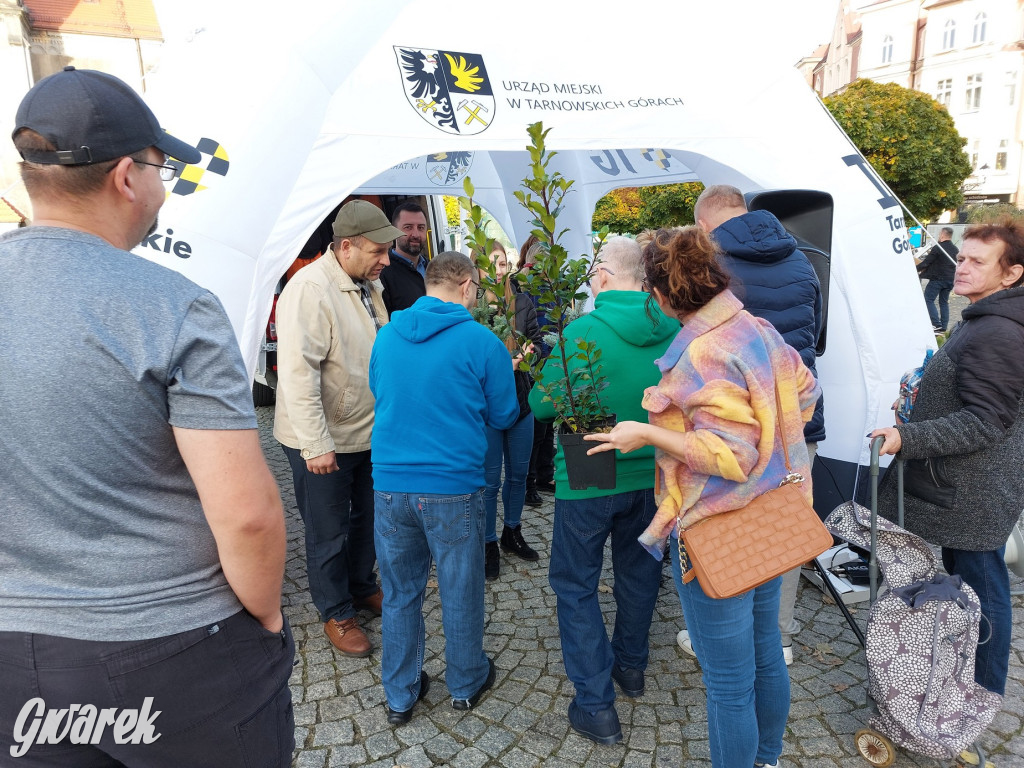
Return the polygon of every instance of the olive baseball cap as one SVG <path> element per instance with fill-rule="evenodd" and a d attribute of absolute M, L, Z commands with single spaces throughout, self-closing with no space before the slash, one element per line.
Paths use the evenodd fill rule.
<path fill-rule="evenodd" d="M 384 213 L 370 202 L 363 200 L 353 200 L 343 206 L 340 210 L 333 224 L 334 237 L 341 238 L 363 236 L 375 243 L 382 244 L 390 242 L 403 235 L 402 231 L 391 225 Z"/>
<path fill-rule="evenodd" d="M 152 146 L 172 158 L 189 163 L 198 163 L 202 156 L 196 148 L 162 130 L 154 114 L 136 92 L 119 78 L 94 70 L 80 70 L 69 66 L 37 82 L 24 97 L 17 111 L 13 136 L 23 129 L 30 129 L 40 134 L 56 147 L 57 151 L 27 150 L 22 153 L 23 160 L 36 164 L 87 165 L 120 158 Z"/>

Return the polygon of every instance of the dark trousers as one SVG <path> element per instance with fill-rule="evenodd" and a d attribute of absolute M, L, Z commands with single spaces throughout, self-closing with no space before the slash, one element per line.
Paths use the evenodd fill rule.
<path fill-rule="evenodd" d="M 557 615 L 565 670 L 576 689 L 576 703 L 584 710 L 593 712 L 611 707 L 616 700 L 611 675 L 613 663 L 625 668 L 645 670 L 648 664 L 650 625 L 660 586 L 662 565 L 636 541 L 653 519 L 656 508 L 653 490 L 647 489 L 588 499 L 555 500 L 555 515 L 548 579 L 557 599 Z M 610 536 L 615 616 L 612 638 L 608 638 L 598 592 L 606 543 Z"/>
<path fill-rule="evenodd" d="M 0 632 L 0 764 L 31 768 L 134 768 L 249 768 L 257 765 L 269 768 L 288 768 L 294 747 L 294 723 L 289 683 L 295 647 L 287 621 L 281 633 L 270 633 L 244 610 L 217 623 L 162 638 L 140 641 L 114 642 L 88 641 L 16 632 Z M 125 710 L 138 710 L 150 727 L 136 732 L 141 743 L 116 744 L 118 728 L 107 724 L 99 735 L 95 724 L 104 720 L 102 709 L 121 717 Z M 67 732 L 59 744 L 31 744 L 22 756 L 12 757 L 11 748 L 19 751 L 45 731 L 46 713 L 69 708 L 79 705 L 72 716 L 65 711 L 55 733 Z M 90 718 L 81 708 L 101 710 Z M 89 732 L 99 743 L 80 743 L 90 741 Z"/>
<path fill-rule="evenodd" d="M 1004 560 L 1005 547 L 989 551 L 966 551 L 942 547 L 941 552 L 943 564 L 947 573 L 959 575 L 977 593 L 984 619 L 981 624 L 975 662 L 975 682 L 990 691 L 1003 696 L 1008 672 L 1012 632 L 1012 607 L 1008 572 Z"/>
<path fill-rule="evenodd" d="M 314 604 L 324 622 L 334 619 L 343 620 L 354 616 L 353 598 L 362 598 L 376 593 L 378 589 L 373 570 L 375 564 L 372 465 L 370 451 L 335 454 L 339 469 L 332 473 L 320 475 L 309 472 L 299 450 L 282 446 L 291 465 L 297 506 L 304 523 L 309 590 Z"/>
<path fill-rule="evenodd" d="M 527 480 L 527 489 L 536 489 L 538 483 L 552 483 L 554 478 L 554 459 L 555 453 L 553 424 L 544 422 L 534 419 L 533 443 Z"/>
<path fill-rule="evenodd" d="M 940 328 L 944 330 L 948 327 L 949 313 L 948 297 L 953 287 L 953 281 L 935 280 L 929 280 L 925 288 L 924 296 L 930 319 L 934 328 Z"/>

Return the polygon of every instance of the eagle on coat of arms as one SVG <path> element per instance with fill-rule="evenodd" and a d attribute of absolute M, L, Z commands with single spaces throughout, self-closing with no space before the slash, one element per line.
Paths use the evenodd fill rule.
<path fill-rule="evenodd" d="M 480 133 L 488 127 L 494 118 L 495 100 L 481 54 L 394 46 L 406 96 L 409 103 L 422 118 L 439 129 L 451 134 L 470 135 Z"/>

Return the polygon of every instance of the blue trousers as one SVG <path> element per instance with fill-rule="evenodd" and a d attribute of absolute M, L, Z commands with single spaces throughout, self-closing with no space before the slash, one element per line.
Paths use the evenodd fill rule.
<path fill-rule="evenodd" d="M 615 695 L 611 677 L 612 665 L 644 670 L 648 663 L 648 635 L 659 588 L 662 565 L 638 543 L 637 538 L 652 521 L 656 506 L 652 490 L 640 490 L 588 499 L 555 501 L 555 517 L 548 578 L 557 598 L 557 613 L 563 658 L 567 675 L 576 688 L 576 701 L 579 707 L 591 713 L 614 705 Z M 598 587 L 603 564 L 605 544 L 610 535 L 612 541 L 613 595 L 617 606 L 611 643 L 608 638 L 598 598 Z"/>
<path fill-rule="evenodd" d="M 291 466 L 297 506 L 304 523 L 308 581 L 312 600 L 323 622 L 333 619 L 343 620 L 354 616 L 353 598 L 365 597 L 376 593 L 378 588 L 373 569 L 376 558 L 373 534 L 373 483 L 370 451 L 351 453 L 335 453 L 339 470 L 322 476 L 308 471 L 299 450 L 282 446 Z"/>
<path fill-rule="evenodd" d="M 734 598 L 716 599 L 706 596 L 697 579 L 682 584 L 677 538 L 669 537 L 672 568 L 691 641 L 700 663 L 706 690 L 710 750 L 713 768 L 732 768 L 777 762 L 782 750 L 782 742 L 790 706 L 790 680 L 783 656 L 778 618 L 782 576 Z"/>
<path fill-rule="evenodd" d="M 930 319 L 934 327 L 945 330 L 948 326 L 949 318 L 949 309 L 948 298 L 953 286 L 953 281 L 935 280 L 929 280 L 925 287 L 924 296 Z M 936 299 L 938 305 L 936 309 Z"/>
<path fill-rule="evenodd" d="M 375 491 L 375 538 L 384 597 L 382 623 L 382 681 L 388 706 L 395 711 L 407 711 L 417 702 L 424 651 L 425 629 L 422 609 L 431 560 L 435 561 L 445 639 L 446 683 L 452 698 L 467 699 L 482 686 L 490 670 L 483 648 L 485 580 L 484 576 L 483 489 L 472 493 L 447 495 Z"/>
<path fill-rule="evenodd" d="M 941 548 L 943 565 L 948 573 L 960 575 L 966 583 L 970 585 L 978 595 L 984 619 L 981 624 L 979 639 L 975 662 L 975 682 L 990 691 L 1003 696 L 1008 672 L 1012 630 L 1012 610 L 1008 571 L 1003 558 L 1005 546 L 997 550 L 981 552 Z"/>
<path fill-rule="evenodd" d="M 527 479 L 533 444 L 534 422 L 532 414 L 528 414 L 507 430 L 487 429 L 487 449 L 485 457 L 485 487 L 484 496 L 485 518 L 485 542 L 496 541 L 497 498 L 500 487 L 501 492 L 505 526 L 514 528 L 520 524 L 525 499 Z M 504 465 L 504 483 L 502 483 L 502 469 Z"/>

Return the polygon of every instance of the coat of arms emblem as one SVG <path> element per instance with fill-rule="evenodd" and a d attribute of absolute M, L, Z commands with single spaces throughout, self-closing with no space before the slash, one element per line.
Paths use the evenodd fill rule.
<path fill-rule="evenodd" d="M 470 53 L 394 46 L 408 102 L 424 120 L 447 133 L 463 135 L 474 135 L 486 129 L 494 119 L 495 101 L 482 56 Z"/>
<path fill-rule="evenodd" d="M 440 186 L 451 186 L 461 180 L 468 172 L 472 163 L 473 152 L 465 151 L 458 152 L 444 152 L 428 155 L 426 159 L 426 176 L 433 183 Z"/>

